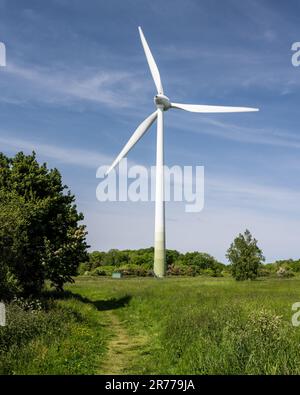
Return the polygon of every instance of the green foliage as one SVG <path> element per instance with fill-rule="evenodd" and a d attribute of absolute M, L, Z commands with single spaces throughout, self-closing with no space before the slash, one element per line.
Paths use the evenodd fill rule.
<path fill-rule="evenodd" d="M 289 260 L 289 263 L 288 264 L 291 270 L 295 273 L 300 273 L 300 260 Z"/>
<path fill-rule="evenodd" d="M 108 252 L 104 252 L 96 251 L 89 253 L 89 262 L 86 266 L 87 270 L 92 270 L 100 266 L 111 266 L 118 267 L 129 264 L 132 265 L 146 265 L 151 266 L 153 262 L 154 252 L 153 248 L 146 248 L 148 249 L 132 250 L 123 250 L 123 251 L 115 249 L 109 250 Z"/>
<path fill-rule="evenodd" d="M 91 275 L 94 276 L 100 276 L 98 275 L 105 276 L 111 276 L 113 272 L 117 271 L 115 266 L 99 266 L 90 272 Z"/>
<path fill-rule="evenodd" d="M 85 273 L 89 273 L 90 267 L 89 262 L 81 262 L 78 267 L 77 270 L 77 274 L 80 275 L 85 275 Z"/>
<path fill-rule="evenodd" d="M 277 271 L 281 268 L 285 269 L 285 271 L 296 274 L 299 273 L 300 273 L 300 260 L 296 260 L 289 259 L 285 260 L 281 260 L 277 261 L 273 264 L 274 270 L 274 271 L 279 272 Z"/>
<path fill-rule="evenodd" d="M 184 255 L 182 260 L 184 265 L 189 265 L 199 267 L 199 269 L 207 269 L 212 267 L 217 261 L 210 255 L 205 253 L 193 252 L 189 252 Z"/>
<path fill-rule="evenodd" d="M 92 275 L 110 275 L 116 270 L 121 272 L 126 275 L 131 275 L 144 276 L 153 275 L 153 270 L 154 250 L 151 246 L 151 248 L 135 250 L 125 250 L 121 251 L 116 249 L 105 252 L 95 251 L 89 254 L 89 261 L 81 265 L 78 273 L 82 275 L 88 272 Z M 215 277 L 221 276 L 225 266 L 209 254 L 197 252 L 183 254 L 175 250 L 166 250 L 167 274 L 172 275 L 184 275 L 193 276 L 202 274 Z"/>
<path fill-rule="evenodd" d="M 85 227 L 77 223 L 83 219 L 83 215 L 77 212 L 74 202 L 75 198 L 68 190 L 65 194 L 66 187 L 62 183 L 61 175 L 57 169 L 48 170 L 45 164 L 39 165 L 34 154 L 26 156 L 21 151 L 13 158 L 8 158 L 0 153 L 0 277 L 0 281 L 3 286 L 0 297 L 5 298 L 10 293 L 17 293 L 12 285 L 12 281 L 24 295 L 38 294 L 47 278 L 58 289 L 62 289 L 63 284 L 68 281 L 72 281 L 72 276 L 76 274 L 78 264 L 86 259 Z"/>
<path fill-rule="evenodd" d="M 283 266 L 279 267 L 279 268 L 276 273 L 278 277 L 285 278 L 293 277 L 294 275 L 292 271 L 288 268 L 282 267 Z"/>
<path fill-rule="evenodd" d="M 166 259 L 167 267 L 171 266 L 172 265 L 177 261 L 179 260 L 182 254 L 175 250 L 168 250 L 167 248 L 166 253 Z"/>
<path fill-rule="evenodd" d="M 152 275 L 152 271 L 148 269 L 148 265 L 125 264 L 117 267 L 115 266 L 100 266 L 89 272 L 88 273 L 93 276 L 112 276 L 112 273 L 116 272 L 116 271 L 128 276 L 128 275 L 139 276 L 143 277 Z"/>
<path fill-rule="evenodd" d="M 101 252 L 97 251 L 88 254 L 89 258 L 88 261 L 86 263 L 86 270 L 92 270 L 102 265 L 104 265 L 104 260 L 103 260 L 106 253 Z"/>
<path fill-rule="evenodd" d="M 226 256 L 231 264 L 231 269 L 233 277 L 237 280 L 245 280 L 249 279 L 254 280 L 258 275 L 258 271 L 261 264 L 265 259 L 260 249 L 257 245 L 257 240 L 253 238 L 249 230 L 246 230 L 244 234 L 240 234 L 234 241 L 231 245 L 227 252 Z"/>
<path fill-rule="evenodd" d="M 269 263 L 262 265 L 259 269 L 258 274 L 260 277 L 273 276 L 271 277 L 284 278 L 292 277 L 300 274 L 300 260 L 286 259 L 288 260 L 282 260 L 276 261 L 273 263 Z"/>
<path fill-rule="evenodd" d="M 132 275 L 144 277 L 147 276 L 152 275 L 152 271 L 150 270 L 149 269 L 149 265 L 147 264 L 138 265 L 136 264 L 127 264 L 129 265 L 124 265 L 119 268 L 118 267 L 118 271 L 122 273 L 124 275 Z"/>
<path fill-rule="evenodd" d="M 181 261 L 183 265 L 188 266 L 192 268 L 195 274 L 203 274 L 210 275 L 214 277 L 221 276 L 222 271 L 225 265 L 224 265 L 219 262 L 212 256 L 206 253 L 195 252 L 189 253 L 189 252 L 182 256 Z"/>

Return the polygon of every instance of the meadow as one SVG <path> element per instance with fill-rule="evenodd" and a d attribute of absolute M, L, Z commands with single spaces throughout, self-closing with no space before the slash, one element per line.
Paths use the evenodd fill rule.
<path fill-rule="evenodd" d="M 300 301 L 300 277 L 286 279 L 264 278 L 254 281 L 238 282 L 229 277 L 222 278 L 194 277 L 171 277 L 161 280 L 137 277 L 118 279 L 99 277 L 79 276 L 74 285 L 69 285 L 63 295 L 49 292 L 45 295 L 48 307 L 26 312 L 14 305 L 9 308 L 8 327 L 0 329 L 0 374 L 218 374 L 300 374 L 300 328 L 292 325 L 292 304 Z"/>

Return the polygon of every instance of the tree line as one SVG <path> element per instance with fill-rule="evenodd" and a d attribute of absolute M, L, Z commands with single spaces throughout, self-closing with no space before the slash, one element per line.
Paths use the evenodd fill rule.
<path fill-rule="evenodd" d="M 79 266 L 79 274 L 104 275 L 109 275 L 117 271 L 127 275 L 153 276 L 154 247 L 149 248 L 134 250 L 121 250 L 113 249 L 107 252 L 99 251 L 95 251 L 89 254 L 89 260 Z M 192 275 L 205 274 L 217 277 L 221 275 L 222 271 L 226 270 L 226 266 L 218 261 L 212 256 L 206 253 L 196 252 L 181 253 L 175 250 L 167 250 L 166 254 L 167 274 L 172 275 Z"/>
<path fill-rule="evenodd" d="M 193 252 L 181 253 L 176 250 L 166 250 L 167 275 L 174 275 L 191 276 L 204 275 L 214 277 L 231 276 L 239 281 L 248 280 L 254 280 L 258 277 L 272 276 L 281 277 L 292 277 L 300 272 L 300 260 L 291 260 L 277 261 L 273 263 L 264 264 L 265 260 L 262 250 L 258 247 L 258 241 L 254 238 L 248 229 L 243 234 L 239 234 L 234 240 L 227 251 L 226 256 L 230 264 L 223 264 L 209 254 L 197 251 Z M 135 250 L 124 250 L 112 249 L 108 251 L 94 251 L 88 254 L 89 256 L 88 261 L 80 264 L 78 271 L 78 275 L 107 276 L 111 276 L 113 272 L 118 272 L 124 275 L 153 276 L 154 247 Z"/>

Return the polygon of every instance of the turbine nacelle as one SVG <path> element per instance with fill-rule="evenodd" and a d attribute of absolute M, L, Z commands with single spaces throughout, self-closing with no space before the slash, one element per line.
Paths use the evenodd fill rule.
<path fill-rule="evenodd" d="M 166 111 L 171 108 L 171 103 L 168 97 L 162 94 L 157 94 L 154 98 L 154 102 L 157 108 L 162 107 L 164 111 Z"/>

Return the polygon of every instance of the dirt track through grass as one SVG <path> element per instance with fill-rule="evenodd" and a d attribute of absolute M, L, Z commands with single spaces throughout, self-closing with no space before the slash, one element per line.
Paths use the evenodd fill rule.
<path fill-rule="evenodd" d="M 107 324 L 112 334 L 112 336 L 108 344 L 108 350 L 103 362 L 99 370 L 98 374 L 117 375 L 126 374 L 127 370 L 138 361 L 140 351 L 142 346 L 146 344 L 146 338 L 142 336 L 129 336 L 129 335 L 124 325 L 114 311 L 106 311 L 107 319 Z"/>

